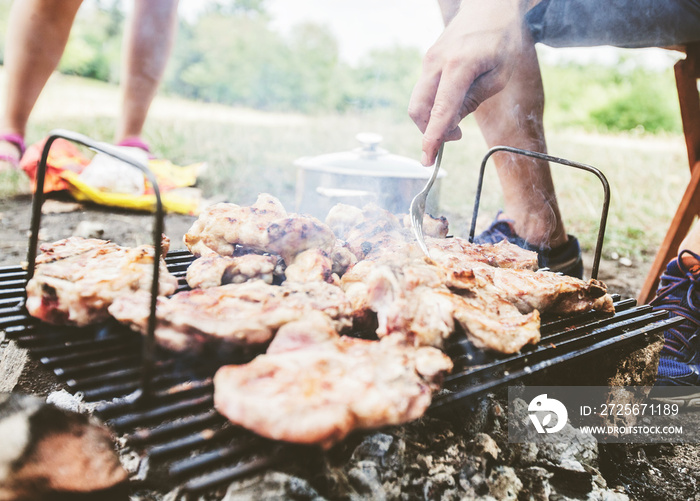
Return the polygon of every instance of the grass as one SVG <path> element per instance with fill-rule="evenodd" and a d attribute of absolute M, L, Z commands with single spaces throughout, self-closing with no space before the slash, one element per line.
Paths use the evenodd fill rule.
<path fill-rule="evenodd" d="M 357 146 L 354 136 L 361 131 L 379 132 L 384 138 L 383 147 L 396 154 L 418 159 L 420 152 L 420 134 L 407 117 L 389 113 L 369 112 L 319 116 L 266 113 L 211 104 L 196 103 L 159 95 L 151 111 L 144 136 L 157 154 L 182 164 L 203 160 L 210 166 L 199 182 L 205 195 L 244 204 L 252 202 L 259 191 L 267 191 L 279 197 L 288 208 L 294 208 L 296 170 L 292 162 L 302 156 L 349 150 Z M 604 135 L 579 130 L 548 127 L 548 141 L 550 154 L 593 165 L 602 170 L 610 182 L 612 197 L 604 253 L 643 259 L 654 253 L 663 237 L 689 178 L 684 142 L 681 135 L 616 134 Z M 37 141 L 55 127 L 71 129 L 101 140 L 111 140 L 119 106 L 118 90 L 112 85 L 54 74 L 37 106 L 31 120 L 27 141 Z M 447 145 L 443 165 L 448 172 L 441 188 L 441 208 L 451 221 L 454 235 L 466 235 L 470 221 L 478 168 L 487 147 L 472 119 L 463 122 L 464 139 Z M 569 233 L 577 235 L 585 248 L 592 249 L 595 243 L 602 199 L 600 183 L 590 174 L 554 167 L 554 174 L 560 202 Z M 486 225 L 501 204 L 494 171 L 487 168 L 486 195 L 479 221 Z M 13 177 L 5 175 L 0 178 L 0 195 L 9 196 L 13 189 Z M 0 89 L 4 84 L 4 74 L 0 71 Z"/>

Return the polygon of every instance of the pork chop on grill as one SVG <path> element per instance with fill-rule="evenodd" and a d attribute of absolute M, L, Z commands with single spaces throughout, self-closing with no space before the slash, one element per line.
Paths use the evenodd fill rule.
<path fill-rule="evenodd" d="M 449 230 L 449 224 L 447 218 L 443 216 L 435 217 L 427 213 L 424 213 L 422 227 L 424 236 L 426 236 L 443 239 L 447 237 Z M 412 229 L 411 217 L 410 214 L 404 214 L 401 219 L 405 229 Z"/>
<path fill-rule="evenodd" d="M 280 255 L 289 266 L 296 256 L 309 249 L 317 249 L 329 254 L 336 242 L 336 238 L 331 229 L 319 220 L 311 216 L 296 214 L 290 214 L 289 216 L 272 222 L 267 228 L 267 251 Z"/>
<path fill-rule="evenodd" d="M 195 256 L 215 254 L 223 256 L 233 256 L 237 246 L 254 252 L 275 254 L 282 257 L 287 266 L 292 264 L 296 256 L 310 249 L 318 249 L 330 255 L 336 243 L 336 238 L 332 230 L 325 224 L 313 217 L 299 214 L 288 214 L 277 199 L 267 194 L 261 194 L 251 207 L 243 207 L 228 203 L 215 204 L 202 213 L 184 237 L 185 244 Z"/>
<path fill-rule="evenodd" d="M 173 351 L 199 350 L 207 346 L 239 346 L 262 345 L 268 342 L 282 325 L 303 318 L 313 311 L 320 311 L 331 319 L 336 330 L 341 331 L 351 325 L 351 312 L 350 305 L 340 287 L 322 282 L 300 283 L 285 282 L 280 286 L 270 285 L 259 279 L 249 282 L 181 292 L 169 298 L 160 298 L 157 305 L 157 324 L 155 334 L 158 344 Z M 117 320 L 144 334 L 146 333 L 149 314 L 149 296 L 144 293 L 137 293 L 117 299 L 108 310 Z"/>
<path fill-rule="evenodd" d="M 399 336 L 411 345 L 442 347 L 446 339 L 455 332 L 456 321 L 475 346 L 505 353 L 516 352 L 526 344 L 539 342 L 540 317 L 537 311 L 523 313 L 494 288 L 488 289 L 479 288 L 475 282 L 470 289 L 464 282 L 461 290 L 453 290 L 448 287 L 448 272 L 425 258 L 410 258 L 395 256 L 369 261 L 361 261 L 342 277 L 341 285 L 353 307 L 355 317 L 368 324 L 365 318 L 368 311 L 375 312 L 377 320 L 377 335 L 381 338 L 387 336 Z"/>
<path fill-rule="evenodd" d="M 229 203 L 220 203 L 212 205 L 202 212 L 184 237 L 184 241 L 189 250 L 197 257 L 212 254 L 218 254 L 224 256 L 233 256 L 237 244 L 258 252 L 266 252 L 268 243 L 267 228 L 273 221 L 287 217 L 287 212 L 279 201 L 275 197 L 264 193 L 259 195 L 256 201 L 252 206 L 244 207 Z"/>
<path fill-rule="evenodd" d="M 474 244 L 465 239 L 457 237 L 451 238 L 434 238 L 426 237 L 426 244 L 429 249 L 432 260 L 440 266 L 451 269 L 458 269 L 472 266 L 475 262 L 499 268 L 505 268 L 521 270 L 538 270 L 538 257 L 536 252 L 527 250 L 504 240 L 495 244 Z"/>
<path fill-rule="evenodd" d="M 400 255 L 408 257 L 419 258 L 423 255 L 416 243 L 405 217 L 402 224 L 396 216 L 374 204 L 367 204 L 362 210 L 342 204 L 338 204 L 329 211 L 326 221 L 339 238 L 346 241 L 348 249 L 360 260 L 381 258 L 388 255 Z M 424 221 L 424 228 L 426 244 L 430 250 L 431 258 L 441 265 L 452 268 L 461 267 L 477 262 L 499 267 L 534 270 L 538 269 L 537 253 L 523 249 L 505 241 L 494 244 L 473 244 L 462 238 L 446 238 L 449 223 L 443 218 L 435 218 L 425 214 Z"/>
<path fill-rule="evenodd" d="M 241 283 L 252 280 L 258 279 L 272 285 L 278 262 L 278 257 L 269 255 L 262 255 L 251 253 L 232 257 L 215 254 L 199 257 L 190 264 L 187 270 L 186 277 L 188 285 L 192 288 L 208 288 L 233 283 Z"/>
<path fill-rule="evenodd" d="M 538 310 L 542 313 L 563 314 L 575 314 L 593 310 L 608 313 L 615 312 L 612 298 L 607 292 L 607 288 L 604 283 L 594 279 L 586 281 L 577 278 L 545 271 L 518 270 L 498 268 L 477 265 L 472 267 L 469 275 L 474 274 L 470 280 L 480 290 L 487 291 L 492 289 L 524 313 Z M 451 275 L 450 286 L 457 287 L 463 282 L 464 272 L 457 280 L 454 274 Z"/>
<path fill-rule="evenodd" d="M 285 273 L 286 279 L 293 282 L 308 282 L 319 281 L 331 283 L 337 285 L 338 280 L 338 276 L 333 273 L 333 262 L 328 254 L 324 251 L 320 249 L 307 249 L 296 256 L 290 265 L 286 268 Z"/>
<path fill-rule="evenodd" d="M 152 246 L 144 245 L 133 248 L 122 247 L 109 241 L 73 237 L 40 246 L 42 253 L 37 257 L 34 276 L 26 285 L 27 296 L 26 308 L 30 315 L 49 323 L 82 326 L 102 321 L 109 317 L 108 308 L 118 297 L 142 291 L 150 300 L 154 251 Z M 161 257 L 159 276 L 159 293 L 163 296 L 173 294 L 177 289 L 178 279 L 170 274 Z M 165 237 L 161 247 L 164 256 L 169 247 L 169 240 Z"/>
<path fill-rule="evenodd" d="M 267 354 L 261 355 L 248 364 L 225 366 L 218 370 L 214 379 L 214 407 L 232 422 L 268 438 L 303 444 L 318 444 L 326 450 L 356 429 L 369 429 L 412 421 L 422 416 L 432 401 L 432 393 L 438 388 L 444 374 L 452 369 L 452 361 L 435 348 L 415 348 L 404 345 L 390 337 L 377 342 L 337 335 L 329 323 L 315 316 L 309 316 L 303 320 L 289 323 L 280 329 Z"/>

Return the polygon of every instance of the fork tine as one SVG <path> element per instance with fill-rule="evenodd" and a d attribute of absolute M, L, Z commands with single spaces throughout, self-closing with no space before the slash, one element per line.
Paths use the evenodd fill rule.
<path fill-rule="evenodd" d="M 412 230 L 420 248 L 426 256 L 430 258 L 429 251 L 425 242 L 422 228 L 426 202 L 430 190 L 437 176 L 440 167 L 444 146 L 444 142 L 439 149 L 435 164 L 431 177 L 421 192 L 414 197 L 410 205 L 410 210 Z"/>

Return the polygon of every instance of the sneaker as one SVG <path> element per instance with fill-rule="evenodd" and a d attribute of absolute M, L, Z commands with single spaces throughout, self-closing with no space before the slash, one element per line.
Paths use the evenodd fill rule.
<path fill-rule="evenodd" d="M 670 262 L 660 278 L 660 283 L 656 296 L 650 303 L 655 310 L 668 310 L 671 316 L 681 316 L 685 320 L 664 332 L 664 345 L 661 351 L 656 386 L 700 386 L 700 264 L 687 268 L 682 261 L 682 256 L 686 254 L 693 256 L 700 262 L 700 256 L 688 250 L 683 250 L 678 257 Z"/>
<path fill-rule="evenodd" d="M 580 279 L 583 275 L 583 265 L 580 244 L 574 236 L 568 234 L 568 242 L 552 249 L 536 247 L 526 241 L 515 232 L 513 219 L 498 219 L 499 213 L 488 229 L 474 238 L 474 243 L 481 244 L 493 244 L 505 240 L 527 250 L 538 252 L 538 266 L 549 268 L 552 272 L 557 272 Z"/>

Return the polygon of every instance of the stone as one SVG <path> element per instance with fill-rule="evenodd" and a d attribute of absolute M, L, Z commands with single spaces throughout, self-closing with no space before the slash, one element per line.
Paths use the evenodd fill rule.
<path fill-rule="evenodd" d="M 303 479 L 282 472 L 270 471 L 264 474 L 232 483 L 228 488 L 222 501 L 257 501 L 263 499 L 292 499 L 300 501 L 324 501 L 324 498 Z"/>
<path fill-rule="evenodd" d="M 93 221 L 81 221 L 73 232 L 73 236 L 85 238 L 102 238 L 105 233 L 105 228 L 103 222 Z"/>
<path fill-rule="evenodd" d="M 478 455 L 484 458 L 488 461 L 493 461 L 497 459 L 500 453 L 500 449 L 494 439 L 486 433 L 478 433 L 468 445 L 469 449 L 472 454 Z"/>
<path fill-rule="evenodd" d="M 507 466 L 498 466 L 493 468 L 487 480 L 489 487 L 489 494 L 499 500 L 517 500 L 519 494 L 523 487 L 523 483 L 518 477 L 514 469 Z"/>
<path fill-rule="evenodd" d="M 554 475 L 544 468 L 533 466 L 519 471 L 518 475 L 523 483 L 523 492 L 521 492 L 521 498 L 530 499 L 534 501 L 548 501 L 552 493 L 552 488 L 548 480 Z"/>
<path fill-rule="evenodd" d="M 513 455 L 514 463 L 522 467 L 527 467 L 536 463 L 539 451 L 538 445 L 530 441 L 525 443 L 512 443 L 510 449 Z"/>
<path fill-rule="evenodd" d="M 371 461 L 359 461 L 356 466 L 348 471 L 348 478 L 358 494 L 366 499 L 371 499 L 379 501 L 386 499 L 386 495 L 380 478 L 380 474 L 376 464 Z"/>
<path fill-rule="evenodd" d="M 661 349 L 663 346 L 663 332 L 653 334 L 648 334 L 650 340 L 648 345 L 634 351 L 620 361 L 617 365 L 617 369 L 608 382 L 608 386 L 653 386 L 656 380 L 657 371 Z"/>

